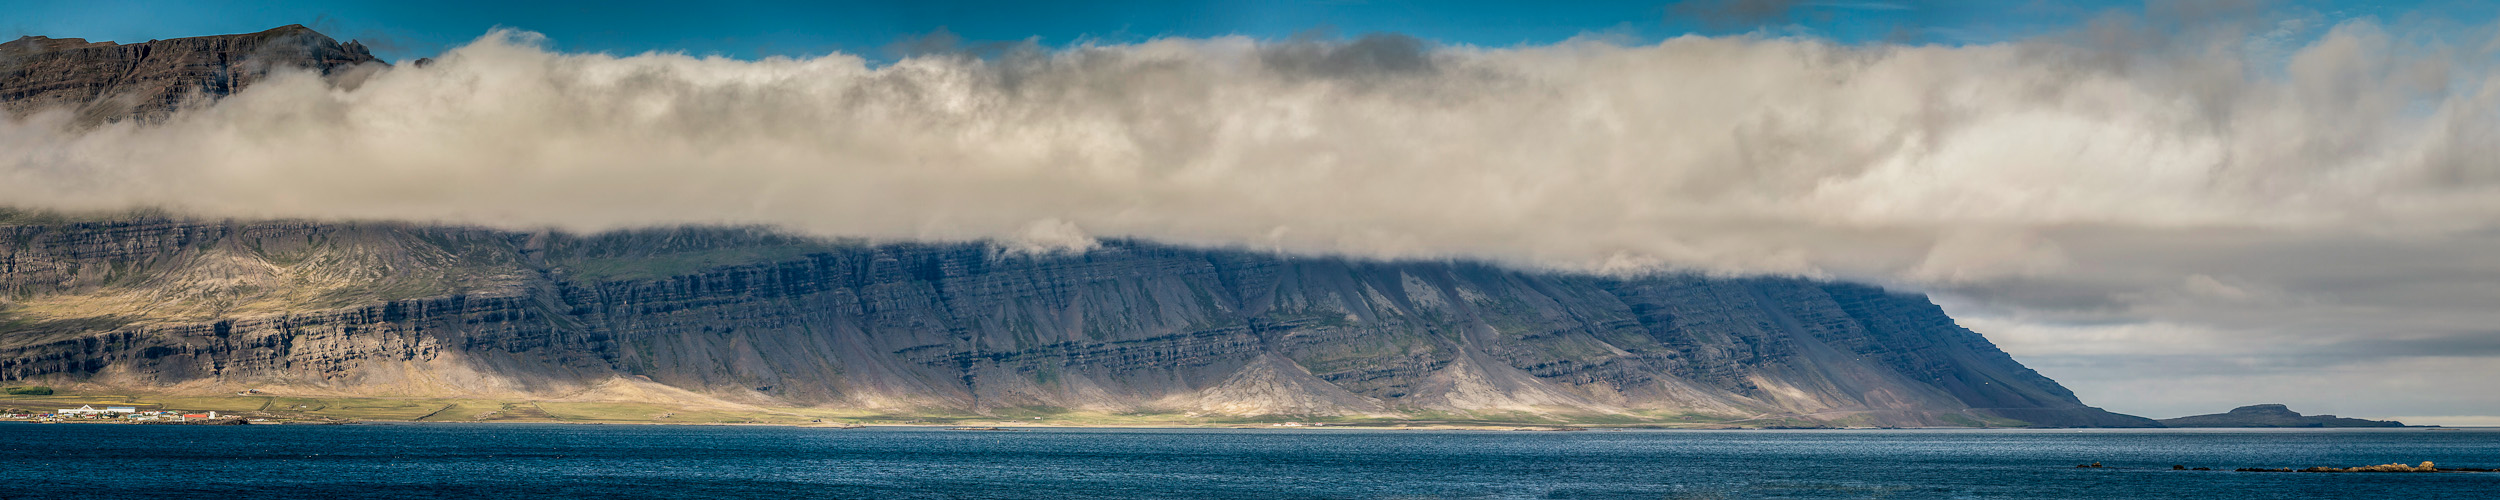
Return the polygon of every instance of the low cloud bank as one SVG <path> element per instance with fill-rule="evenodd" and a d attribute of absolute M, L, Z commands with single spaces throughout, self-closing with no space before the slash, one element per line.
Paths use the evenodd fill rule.
<path fill-rule="evenodd" d="M 1592 40 L 1505 49 L 1440 46 L 1391 34 L 1341 42 L 1180 39 L 969 56 L 928 54 L 877 67 L 854 55 L 751 61 L 663 55 L 557 54 L 528 32 L 493 32 L 422 67 L 403 65 L 341 90 L 307 74 L 285 75 L 161 123 L 75 128 L 65 112 L 0 119 L 0 201 L 63 211 L 158 207 L 214 216 L 397 219 L 588 231 L 675 224 L 765 224 L 817 235 L 880 239 L 999 240 L 1030 252 L 1084 251 L 1098 236 L 1369 258 L 1472 258 L 1526 267 L 1603 272 L 1666 270 L 1823 276 L 1912 286 L 1954 295 L 1955 310 L 2061 332 L 2112 322 L 2146 325 L 2110 335 L 2217 335 L 2183 345 L 2230 345 L 2232 332 L 2326 344 L 2382 333 L 2486 340 L 2500 232 L 2500 103 L 2493 38 L 2398 35 L 2370 21 L 2273 18 L 2180 28 L 2116 19 L 2031 41 L 1975 46 L 1840 45 L 1806 38 L 1686 37 L 1637 47 Z M 2330 329 L 2283 318 L 2322 307 L 2346 311 Z"/>
<path fill-rule="evenodd" d="M 282 77 L 164 123 L 75 130 L 59 115 L 22 116 L 0 127 L 0 196 L 19 204 L 79 210 L 151 205 L 214 215 L 409 219 L 588 230 L 682 223 L 755 223 L 826 235 L 900 239 L 1020 238 L 1038 224 L 1086 234 L 1385 258 L 1465 257 L 1580 270 L 1667 268 L 1895 277 L 1926 283 L 2068 272 L 2073 256 L 2043 230 L 2075 226 L 2333 231 L 2427 237 L 2488 227 L 2500 212 L 2500 89 L 2491 85 L 2488 47 L 2409 46 L 2368 22 L 2354 22 L 2291 49 L 2277 66 L 2231 37 L 2144 50 L 2039 42 L 1967 47 L 1843 46 L 1807 39 L 1681 38 L 1643 47 L 1593 42 L 1510 49 L 1439 48 L 1392 35 L 1335 43 L 1178 39 L 976 58 L 934 54 L 875 68 L 854 56 L 745 61 L 653 54 L 625 57 L 548 52 L 530 33 L 497 31 L 422 67 L 400 67 L 344 91 L 305 75 Z"/>

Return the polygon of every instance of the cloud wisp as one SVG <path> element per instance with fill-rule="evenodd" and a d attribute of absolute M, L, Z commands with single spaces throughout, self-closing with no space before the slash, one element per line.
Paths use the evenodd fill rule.
<path fill-rule="evenodd" d="M 310 75 L 285 75 L 159 123 L 76 127 L 65 112 L 0 119 L 0 199 L 21 207 L 96 211 L 148 206 L 211 216 L 394 219 L 588 231 L 675 224 L 764 224 L 817 235 L 881 239 L 1000 240 L 1037 251 L 1084 250 L 1096 236 L 1368 258 L 1468 258 L 1546 269 L 1791 274 L 1877 281 L 1961 295 L 1956 310 L 2043 326 L 2126 322 L 2337 341 L 2369 333 L 2474 338 L 2475 309 L 2438 304 L 2500 300 L 2487 279 L 2500 271 L 2500 98 L 2492 40 L 2423 40 L 2352 20 L 2291 38 L 2238 25 L 2149 32 L 2120 21 L 2032 41 L 1974 46 L 1843 45 L 1793 37 L 1685 37 L 1637 47 L 1594 41 L 1499 49 L 1444 47 L 1391 34 L 1341 42 L 1184 39 L 971 55 L 926 53 L 879 67 L 852 55 L 750 61 L 657 54 L 626 56 L 555 53 L 529 32 L 497 31 L 421 66 L 401 65 L 344 90 Z M 2363 330 L 2289 325 L 2274 312 L 2323 308 Z M 2379 250 L 2435 260 L 2385 265 L 2352 262 Z"/>

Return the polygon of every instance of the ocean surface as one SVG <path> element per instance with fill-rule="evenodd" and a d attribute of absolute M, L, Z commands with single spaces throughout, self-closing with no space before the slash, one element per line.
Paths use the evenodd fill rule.
<path fill-rule="evenodd" d="M 1661 499 L 1772 498 L 2302 498 L 2500 498 L 2500 473 L 2416 474 L 2245 473 L 2232 468 L 2435 462 L 2449 466 L 2500 467 L 2500 430 L 1843 430 L 1515 432 L 1491 431 L 1124 429 L 1033 429 L 1002 433 L 909 428 L 842 429 L 775 427 L 477 424 L 178 426 L 0 424 L 0 498 L 212 498 L 257 499 L 445 498 L 638 498 L 739 499 L 844 498 L 1382 498 Z M 2223 470 L 2173 471 L 2172 464 Z M 2093 461 L 2108 468 L 2075 469 Z"/>

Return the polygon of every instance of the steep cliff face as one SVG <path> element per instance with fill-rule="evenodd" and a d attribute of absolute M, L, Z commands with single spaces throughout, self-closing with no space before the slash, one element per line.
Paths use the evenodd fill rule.
<path fill-rule="evenodd" d="M 896 409 L 1063 408 L 1126 412 L 1383 416 L 1424 412 L 1766 416 L 1884 425 L 1950 425 L 2006 417 L 2046 425 L 2143 425 L 2143 421 L 2087 408 L 2056 383 L 2029 371 L 1921 298 L 1864 286 L 1793 279 L 1662 276 L 1626 279 L 1521 272 L 1459 262 L 1381 263 L 1186 249 L 1123 241 L 1080 255 L 1023 256 L 983 245 L 820 243 L 749 230 L 689 229 L 585 237 L 398 225 L 248 224 L 142 220 L 0 226 L 0 284 L 12 297 L 0 339 L 0 378 L 68 385 L 213 389 L 266 387 L 339 394 L 562 396 L 624 377 L 744 402 Z M 321 308 L 301 302 L 316 299 L 357 305 Z"/>
<path fill-rule="evenodd" d="M 0 44 L 0 109 L 18 115 L 48 108 L 72 109 L 82 121 L 95 122 L 125 117 L 160 118 L 189 103 L 195 104 L 232 93 L 280 68 L 298 68 L 335 76 L 347 76 L 359 67 L 382 65 L 362 44 L 352 41 L 343 44 L 298 24 L 255 33 L 185 38 L 127 44 L 29 36 Z"/>

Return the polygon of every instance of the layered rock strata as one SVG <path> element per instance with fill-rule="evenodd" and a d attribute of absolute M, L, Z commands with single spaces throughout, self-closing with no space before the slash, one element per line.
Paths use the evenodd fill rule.
<path fill-rule="evenodd" d="M 1385 415 L 1433 411 L 1795 418 L 1865 425 L 1954 425 L 2005 417 L 2042 425 L 2149 425 L 2149 421 L 2098 411 L 1954 322 L 1924 298 L 1861 285 L 1781 278 L 1726 279 L 1681 275 L 1623 278 L 1524 272 L 1458 262 L 1365 262 L 1115 242 L 1081 255 L 1027 256 L 979 244 L 867 244 L 809 241 L 749 230 L 687 229 L 583 237 L 390 224 L 212 223 L 145 219 L 0 227 L 0 289 L 15 298 L 7 333 L 0 333 L 0 379 L 75 386 L 230 388 L 275 386 L 324 393 L 390 395 L 565 394 L 619 378 L 643 380 L 732 400 L 775 404 L 981 411 L 1007 407 L 1232 414 Z M 253 306 L 304 301 L 306 296 L 366 304 L 320 309 Z M 232 304 L 203 311 L 192 303 Z"/>
<path fill-rule="evenodd" d="M 356 41 L 342 43 L 300 25 L 290 25 L 256 33 L 171 39 L 127 44 L 29 36 L 0 44 L 0 110 L 22 115 L 45 109 L 67 109 L 87 123 L 130 117 L 161 118 L 186 105 L 201 104 L 235 92 L 277 70 L 291 68 L 342 77 L 384 65 Z"/>

